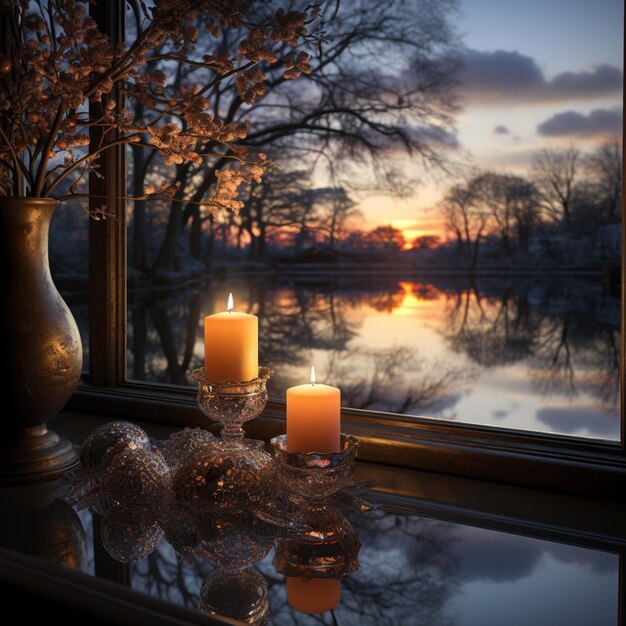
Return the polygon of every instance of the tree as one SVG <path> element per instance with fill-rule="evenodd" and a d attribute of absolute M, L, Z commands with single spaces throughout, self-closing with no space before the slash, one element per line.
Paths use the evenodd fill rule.
<path fill-rule="evenodd" d="M 618 140 L 614 139 L 598 146 L 586 159 L 586 167 L 600 205 L 602 218 L 607 223 L 613 224 L 621 221 L 620 211 L 621 207 L 622 181 L 623 166 L 622 161 L 622 146 Z"/>
<path fill-rule="evenodd" d="M 556 222 L 562 222 L 569 227 L 572 213 L 572 200 L 580 163 L 580 150 L 571 146 L 565 149 L 559 149 L 547 147 L 534 154 L 532 161 L 532 170 L 534 181 L 539 192 L 542 206 L 547 217 Z"/>
<path fill-rule="evenodd" d="M 266 253 L 266 246 L 267 240 L 275 231 L 289 227 L 297 228 L 305 218 L 308 208 L 308 198 L 310 191 L 310 179 L 308 173 L 304 170 L 283 171 L 275 170 L 268 175 L 262 184 L 252 184 L 243 198 L 243 207 L 235 220 L 250 238 L 250 258 L 263 258 Z"/>
<path fill-rule="evenodd" d="M 390 225 L 386 225 L 377 227 L 367 233 L 365 239 L 365 244 L 368 250 L 388 254 L 399 253 L 404 247 L 406 242 L 403 234 L 401 230 Z"/>
<path fill-rule="evenodd" d="M 360 2 L 324 3 L 318 19 L 324 25 L 325 42 L 315 48 L 315 61 L 309 64 L 303 52 L 292 55 L 293 68 L 285 72 L 269 57 L 260 63 L 248 82 L 253 95 L 265 94 L 252 102 L 233 85 L 221 84 L 206 91 L 211 113 L 227 123 L 245 124 L 248 117 L 254 115 L 255 126 L 240 143 L 246 149 L 272 151 L 284 161 L 308 162 L 335 177 L 334 188 L 356 180 L 353 165 L 378 187 L 398 188 L 397 179 L 384 156 L 390 150 L 403 149 L 430 164 L 442 164 L 439 138 L 451 129 L 456 106 L 453 90 L 453 79 L 459 64 L 457 40 L 448 19 L 456 4 L 451 0 L 435 3 L 428 0 L 378 2 L 374 0 Z M 169 223 L 157 266 L 164 271 L 174 263 L 183 229 L 191 222 L 202 219 L 198 207 L 175 196 L 169 206 Z M 194 202 L 199 202 L 214 189 L 216 172 L 226 164 L 220 157 L 176 170 L 176 182 Z M 202 69 L 192 69 L 182 77 L 182 87 L 204 83 Z M 218 57 L 230 54 L 239 41 L 225 36 L 218 40 Z M 218 144 L 197 146 L 197 154 L 220 153 Z M 298 89 L 287 78 L 298 72 L 306 72 Z M 262 74 L 265 79 L 263 89 L 256 81 Z M 155 159 L 151 168 L 163 167 L 163 163 Z M 266 3 L 258 3 L 261 11 Z M 334 228 L 330 238 L 334 241 Z"/>
<path fill-rule="evenodd" d="M 350 197 L 345 188 L 341 187 L 328 187 L 314 190 L 316 202 L 320 209 L 318 229 L 326 234 L 328 238 L 328 246 L 332 249 L 336 248 L 337 239 L 342 239 L 345 234 L 345 228 L 346 224 L 350 218 L 360 216 L 360 212 L 356 207 L 355 203 Z"/>
<path fill-rule="evenodd" d="M 475 202 L 484 203 L 486 211 L 490 214 L 493 230 L 500 240 L 505 252 L 512 260 L 519 249 L 527 255 L 530 237 L 534 228 L 539 222 L 538 192 L 532 183 L 519 176 L 507 175 L 490 172 L 486 172 L 473 179 Z"/>
<path fill-rule="evenodd" d="M 440 245 L 441 241 L 440 237 L 436 235 L 422 235 L 415 238 L 412 243 L 413 249 L 418 250 L 432 250 L 436 248 Z"/>
<path fill-rule="evenodd" d="M 469 265 L 469 270 L 474 270 L 477 264 L 481 241 L 487 227 L 489 219 L 489 214 L 483 203 L 479 202 L 479 189 L 481 181 L 480 174 L 466 182 L 453 185 L 446 194 L 440 207 L 440 211 L 445 221 L 446 228 L 456 239 L 456 250 L 457 256 L 465 260 Z"/>

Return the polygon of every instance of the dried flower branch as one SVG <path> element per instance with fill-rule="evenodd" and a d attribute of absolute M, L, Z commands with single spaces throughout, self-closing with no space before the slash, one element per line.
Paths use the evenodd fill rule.
<path fill-rule="evenodd" d="M 143 19 L 132 42 L 112 44 L 87 11 L 95 0 L 19 0 L 9 5 L 15 42 L 11 51 L 0 56 L 0 195 L 49 197 L 56 191 L 60 198 L 79 197 L 76 186 L 66 182 L 93 170 L 99 155 L 112 146 L 135 143 L 158 152 L 167 166 L 190 162 L 197 166 L 209 159 L 232 164 L 226 169 L 216 170 L 215 195 L 202 204 L 212 211 L 222 208 L 238 210 L 241 205 L 237 198 L 238 188 L 244 181 L 260 181 L 266 161 L 263 155 L 252 155 L 239 143 L 247 137 L 250 121 L 225 123 L 213 114 L 205 94 L 222 81 L 232 80 L 241 99 L 248 104 L 265 94 L 263 65 L 283 64 L 285 79 L 310 72 L 307 53 L 292 50 L 311 38 L 306 25 L 317 9 L 309 6 L 309 12 L 267 11 L 267 3 L 260 0 L 158 0 L 130 4 Z M 175 77 L 185 65 L 193 68 L 202 83 L 184 86 Z M 134 119 L 130 108 L 118 107 L 119 95 L 142 105 L 142 119 Z M 146 197 L 169 198 L 178 190 L 165 181 Z M 89 128 L 100 127 L 102 139 L 98 145 L 90 144 Z M 237 45 L 207 49 L 225 35 Z"/>

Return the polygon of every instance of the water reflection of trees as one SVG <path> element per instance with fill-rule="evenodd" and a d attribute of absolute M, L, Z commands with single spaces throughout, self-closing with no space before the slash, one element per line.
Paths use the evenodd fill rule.
<path fill-rule="evenodd" d="M 517 280 L 509 283 L 498 282 L 478 284 L 473 281 L 461 289 L 447 293 L 443 333 L 451 349 L 468 356 L 474 363 L 487 368 L 510 365 L 524 361 L 534 389 L 545 396 L 561 395 L 571 398 L 581 393 L 587 393 L 597 399 L 603 410 L 615 410 L 619 396 L 620 343 L 619 338 L 619 302 L 604 297 L 591 282 L 562 280 L 535 282 Z"/>
<path fill-rule="evenodd" d="M 405 414 L 427 413 L 436 415 L 453 404 L 458 396 L 475 378 L 475 369 L 451 365 L 441 360 L 421 358 L 414 350 L 399 345 L 376 350 L 360 348 L 331 353 L 327 366 L 327 379 L 342 389 L 342 404 L 354 408 L 375 410 Z"/>
<path fill-rule="evenodd" d="M 534 387 L 544 395 L 560 394 L 571 398 L 582 392 L 588 393 L 598 400 L 602 408 L 609 410 L 616 408 L 619 400 L 620 358 L 619 331 L 611 328 L 590 326 L 587 320 L 578 318 L 570 313 L 561 318 L 544 320 L 538 334 L 537 347 L 529 362 L 529 373 Z"/>
<path fill-rule="evenodd" d="M 359 557 L 360 569 L 356 574 L 342 580 L 342 601 L 334 611 L 337 623 L 367 626 L 390 626 L 396 624 L 411 626 L 446 626 L 455 622 L 448 609 L 461 584 L 459 573 L 460 560 L 453 550 L 455 539 L 453 525 L 408 515 L 396 514 L 382 510 L 366 516 L 357 516 L 351 520 L 362 544 Z M 194 559 L 188 562 L 178 559 L 169 545 L 162 543 L 157 550 L 144 560 L 131 567 L 131 586 L 161 598 L 193 608 L 197 606 L 201 582 L 213 569 L 214 565 L 202 559 Z M 296 624 L 303 626 L 332 623 L 332 619 L 328 614 L 312 616 L 297 612 L 287 604 L 284 577 L 275 572 L 270 555 L 257 566 L 267 579 L 272 623 L 276 626 Z"/>
<path fill-rule="evenodd" d="M 159 598 L 183 605 L 191 609 L 197 608 L 200 588 L 203 580 L 214 568 L 212 564 L 205 560 L 197 558 L 186 561 L 176 555 L 170 545 L 162 542 L 157 549 L 141 561 L 131 566 L 131 587 Z"/>
<path fill-rule="evenodd" d="M 603 410 L 615 410 L 618 401 L 620 352 L 619 331 L 620 312 L 618 299 L 606 298 L 595 284 L 577 280 L 435 279 L 430 284 L 401 284 L 396 280 L 351 282 L 336 280 L 283 284 L 276 278 L 215 279 L 210 286 L 194 287 L 182 294 L 150 293 L 130 298 L 129 367 L 133 378 L 190 385 L 189 370 L 203 365 L 202 318 L 207 311 L 220 310 L 219 301 L 232 288 L 238 296 L 240 309 L 259 314 L 260 360 L 274 369 L 273 391 L 280 395 L 286 387 L 299 381 L 289 379 L 289 367 L 307 369 L 316 350 L 327 354 L 325 380 L 341 386 L 345 406 L 403 413 L 425 413 L 450 417 L 449 410 L 461 393 L 475 381 L 480 368 L 494 368 L 523 363 L 535 391 L 545 396 L 556 395 L 572 398 L 580 394 L 592 395 Z M 443 313 L 436 323 L 451 352 L 466 356 L 471 367 L 457 365 L 459 360 L 438 360 L 405 347 L 388 346 L 375 349 L 368 346 L 368 337 L 360 337 L 364 308 L 388 314 L 401 306 L 408 287 L 421 301 L 443 297 Z"/>
<path fill-rule="evenodd" d="M 253 280 L 237 286 L 243 309 L 259 314 L 259 345 L 261 361 L 276 370 L 272 385 L 276 393 L 281 394 L 289 386 L 298 382 L 284 372 L 284 365 L 305 369 L 312 363 L 312 350 L 320 350 L 328 355 L 325 371 L 325 380 L 342 388 L 344 406 L 402 413 L 428 412 L 435 415 L 454 404 L 459 394 L 475 376 L 472 369 L 424 358 L 405 347 L 375 349 L 351 346 L 351 341 L 359 336 L 361 321 L 359 313 L 364 305 L 381 312 L 391 312 L 402 304 L 404 292 L 395 281 L 364 285 L 360 287 L 329 283 L 283 285 L 267 280 Z M 190 384 L 189 371 L 202 365 L 202 311 L 213 308 L 223 286 L 218 282 L 198 293 L 194 291 L 182 296 L 147 297 L 135 301 L 131 307 L 131 330 L 132 378 L 179 384 Z M 426 290 L 431 298 L 436 292 Z"/>
<path fill-rule="evenodd" d="M 198 329 L 201 329 L 200 298 L 198 293 L 192 293 L 182 297 L 155 298 L 152 294 L 131 302 L 129 325 L 129 370 L 133 379 L 182 384 L 189 384 L 188 372 L 202 364 L 203 355 L 198 355 L 194 349 L 198 340 Z"/>
<path fill-rule="evenodd" d="M 529 306 L 528 296 L 508 286 L 502 290 L 490 293 L 482 292 L 472 283 L 468 287 L 459 289 L 447 296 L 443 328 L 447 341 L 454 352 L 465 354 L 474 362 L 482 366 L 489 367 L 511 364 L 528 357 L 532 352 L 534 339 L 539 321 Z"/>
<path fill-rule="evenodd" d="M 263 293 L 264 297 L 259 299 L 260 328 L 259 333 L 260 348 L 269 361 L 277 365 L 282 364 L 299 365 L 306 362 L 306 350 L 314 349 L 327 350 L 344 350 L 348 342 L 357 335 L 359 324 L 358 320 L 350 319 L 349 314 L 354 305 L 353 298 L 331 291 L 320 291 L 296 285 L 288 288 L 279 288 Z"/>

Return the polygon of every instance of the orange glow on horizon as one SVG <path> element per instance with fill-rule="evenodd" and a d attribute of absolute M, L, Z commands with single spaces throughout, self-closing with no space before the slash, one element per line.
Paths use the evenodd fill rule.
<path fill-rule="evenodd" d="M 445 234 L 443 224 L 437 219 L 429 218 L 421 219 L 396 219 L 391 221 L 391 226 L 400 230 L 405 238 L 404 250 L 409 250 L 413 248 L 413 243 L 416 238 L 424 236 L 434 236 L 443 239 Z"/>

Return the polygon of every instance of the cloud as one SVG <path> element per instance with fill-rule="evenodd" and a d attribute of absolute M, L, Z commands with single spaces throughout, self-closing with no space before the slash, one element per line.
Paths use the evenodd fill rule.
<path fill-rule="evenodd" d="M 507 167 L 520 172 L 526 169 L 530 166 L 532 159 L 540 145 L 528 148 L 524 147 L 515 148 L 515 147 L 504 150 L 499 150 L 495 149 L 486 154 L 481 161 L 485 167 L 491 167 L 498 168 Z"/>
<path fill-rule="evenodd" d="M 460 146 L 458 138 L 456 134 L 436 126 L 428 126 L 414 127 L 413 132 L 416 137 L 423 142 L 427 143 L 432 146 L 435 146 L 442 149 L 458 149 Z"/>
<path fill-rule="evenodd" d="M 623 87 L 623 70 L 607 64 L 598 65 L 587 71 L 561 73 L 548 80 L 534 58 L 512 51 L 499 50 L 492 52 L 470 50 L 466 52 L 464 59 L 464 67 L 460 75 L 460 91 L 467 100 L 481 104 L 527 104 L 551 103 L 569 101 L 587 101 L 613 95 L 621 95 Z"/>
<path fill-rule="evenodd" d="M 418 125 L 407 124 L 401 130 L 410 141 L 420 144 L 427 145 L 431 148 L 442 150 L 457 150 L 460 146 L 458 138 L 455 133 L 434 125 Z M 406 154 L 406 145 L 398 136 L 385 136 L 371 129 L 364 129 L 363 134 L 366 140 L 377 146 L 389 154 Z"/>
<path fill-rule="evenodd" d="M 613 438 L 619 435 L 619 416 L 615 414 L 600 412 L 590 407 L 568 408 L 546 407 L 536 411 L 536 418 L 556 432 L 574 434 L 586 431 L 597 437 Z"/>
<path fill-rule="evenodd" d="M 619 135 L 622 131 L 622 110 L 596 109 L 585 115 L 571 110 L 556 114 L 537 126 L 537 132 L 541 135 L 547 137 L 582 136 Z"/>
<path fill-rule="evenodd" d="M 493 132 L 496 134 L 509 134 L 510 132 L 508 128 L 506 126 L 502 125 L 496 125 Z"/>

